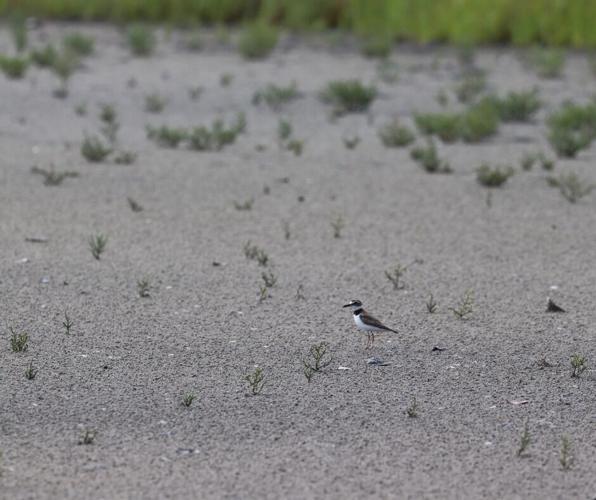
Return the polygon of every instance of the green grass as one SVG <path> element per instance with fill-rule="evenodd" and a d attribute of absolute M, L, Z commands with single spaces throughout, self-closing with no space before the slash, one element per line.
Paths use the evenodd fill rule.
<path fill-rule="evenodd" d="M 70 50 L 79 56 L 84 57 L 91 55 L 94 51 L 94 39 L 81 33 L 77 32 L 73 32 L 64 36 L 63 40 L 63 44 L 66 49 Z"/>
<path fill-rule="evenodd" d="M 500 187 L 515 173 L 512 167 L 492 167 L 487 164 L 482 164 L 477 170 L 477 180 L 480 185 L 487 187 Z"/>
<path fill-rule="evenodd" d="M 36 65 L 40 67 L 51 67 L 54 63 L 54 62 L 58 57 L 58 52 L 53 45 L 48 44 L 42 48 L 34 49 L 30 52 L 30 58 L 32 62 Z"/>
<path fill-rule="evenodd" d="M 389 147 L 404 147 L 410 145 L 415 139 L 414 133 L 407 127 L 401 125 L 397 119 L 396 119 L 381 128 L 378 134 L 384 146 Z"/>
<path fill-rule="evenodd" d="M 540 47 L 532 49 L 529 55 L 529 62 L 539 76 L 543 78 L 556 78 L 560 77 L 565 65 L 565 54 L 562 50 L 555 48 L 547 48 Z"/>
<path fill-rule="evenodd" d="M 362 84 L 359 80 L 353 79 L 349 80 L 338 80 L 329 82 L 321 94 L 323 101 L 333 106 L 334 113 L 338 115 L 349 113 L 357 113 L 366 112 L 377 95 L 377 91 L 375 87 Z"/>
<path fill-rule="evenodd" d="M 559 156 L 574 158 L 579 151 L 588 147 L 596 136 L 596 102 L 592 102 L 584 106 L 571 103 L 566 103 L 548 118 L 549 133 L 548 137 L 552 147 L 556 151 Z"/>
<path fill-rule="evenodd" d="M 428 139 L 426 147 L 416 147 L 411 150 L 410 155 L 412 159 L 419 163 L 424 170 L 429 173 L 440 173 L 447 174 L 453 172 L 448 162 L 440 158 L 436 147 L 432 139 Z"/>
<path fill-rule="evenodd" d="M 273 111 L 278 111 L 286 104 L 298 98 L 300 95 L 297 89 L 295 82 L 293 82 L 287 86 L 279 86 L 274 84 L 270 84 L 255 93 L 252 99 L 252 103 L 256 106 L 263 102 L 269 106 Z"/>
<path fill-rule="evenodd" d="M 509 92 L 505 97 L 492 99 L 501 120 L 505 122 L 526 122 L 531 120 L 534 115 L 541 107 L 541 103 L 538 97 L 538 89 L 518 92 Z"/>
<path fill-rule="evenodd" d="M 278 40 L 278 34 L 277 29 L 263 22 L 257 22 L 246 27 L 241 34 L 238 43 L 238 48 L 242 56 L 250 60 L 266 58 L 274 49 Z"/>
<path fill-rule="evenodd" d="M 29 65 L 29 59 L 24 57 L 10 57 L 0 54 L 0 68 L 7 78 L 12 79 L 22 79 L 25 75 L 27 69 Z"/>
<path fill-rule="evenodd" d="M 157 41 L 154 32 L 146 26 L 141 24 L 134 24 L 129 26 L 126 33 L 126 37 L 128 45 L 133 55 L 144 57 L 150 56 L 154 51 Z"/>
<path fill-rule="evenodd" d="M 391 38 L 421 42 L 446 41 L 460 44 L 512 42 L 521 45 L 541 44 L 568 45 L 576 47 L 596 46 L 596 31 L 591 20 L 596 19 L 596 2 L 589 1 L 531 0 L 516 2 L 509 0 L 376 0 L 372 6 L 369 0 L 338 1 L 334 0 L 304 0 L 292 2 L 287 0 L 271 0 L 259 2 L 249 2 L 243 0 L 116 0 L 25 0 L 18 2 L 0 2 L 0 15 L 13 12 L 16 5 L 25 15 L 73 20 L 108 20 L 122 22 L 144 21 L 149 22 L 170 22 L 188 25 L 192 22 L 219 25 L 252 21 L 275 21 L 278 25 L 292 29 L 332 28 L 352 31 L 364 37 L 383 35 Z"/>

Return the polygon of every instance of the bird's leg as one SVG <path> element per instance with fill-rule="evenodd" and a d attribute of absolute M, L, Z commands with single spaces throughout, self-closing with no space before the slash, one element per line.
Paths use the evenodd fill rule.
<path fill-rule="evenodd" d="M 367 332 L 367 341 L 365 350 L 366 349 L 370 349 L 371 345 L 371 333 L 369 332 Z"/>
<path fill-rule="evenodd" d="M 374 343 L 375 337 L 374 332 L 371 332 L 371 349 Z"/>

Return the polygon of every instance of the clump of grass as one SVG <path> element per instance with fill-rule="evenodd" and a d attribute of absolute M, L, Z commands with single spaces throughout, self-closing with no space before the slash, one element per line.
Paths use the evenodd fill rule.
<path fill-rule="evenodd" d="M 321 342 L 321 343 L 312 345 L 309 350 L 310 358 L 302 360 L 303 368 L 305 376 L 309 383 L 313 374 L 321 372 L 326 367 L 332 363 L 333 359 L 328 352 L 329 346 L 326 342 Z"/>
<path fill-rule="evenodd" d="M 79 32 L 75 32 L 65 35 L 63 39 L 63 44 L 66 49 L 73 52 L 79 56 L 84 57 L 91 55 L 94 51 L 94 39 Z"/>
<path fill-rule="evenodd" d="M 193 33 L 188 34 L 184 42 L 184 45 L 186 49 L 192 52 L 198 52 L 202 50 L 203 46 L 203 41 L 200 33 L 196 32 L 191 32 Z"/>
<path fill-rule="evenodd" d="M 321 94 L 323 101 L 333 106 L 334 113 L 338 115 L 349 113 L 359 113 L 367 111 L 369 107 L 377 95 L 377 89 L 373 86 L 367 86 L 363 84 L 358 80 L 354 79 L 350 80 L 338 80 L 329 82 Z"/>
<path fill-rule="evenodd" d="M 579 378 L 584 371 L 587 367 L 587 362 L 584 356 L 578 354 L 574 354 L 571 358 L 572 373 L 571 376 L 573 378 Z"/>
<path fill-rule="evenodd" d="M 511 167 L 504 167 L 498 166 L 492 167 L 487 164 L 482 164 L 476 171 L 478 184 L 487 187 L 501 187 L 514 173 L 514 169 Z"/>
<path fill-rule="evenodd" d="M 104 125 L 101 130 L 102 133 L 113 146 L 116 143 L 117 135 L 120 126 L 118 122 L 116 109 L 114 105 L 108 103 L 104 103 L 100 105 L 100 112 L 99 117 Z"/>
<path fill-rule="evenodd" d="M 261 303 L 266 300 L 269 296 L 269 288 L 263 284 L 259 286 L 259 303 Z"/>
<path fill-rule="evenodd" d="M 90 445 L 94 443 L 95 441 L 96 435 L 96 431 L 92 429 L 85 429 L 81 436 L 80 437 L 78 443 L 80 445 Z"/>
<path fill-rule="evenodd" d="M 587 183 L 579 179 L 579 177 L 574 173 L 567 174 L 561 174 L 558 178 L 548 177 L 547 181 L 550 186 L 558 188 L 562 196 L 571 203 L 577 203 L 582 198 L 590 194 L 596 187 L 596 185 Z"/>
<path fill-rule="evenodd" d="M 493 101 L 501 120 L 505 122 L 526 122 L 530 120 L 541 107 L 541 102 L 539 98 L 537 88 L 532 90 L 517 92 L 509 92 L 505 97 L 501 98 L 495 97 Z"/>
<path fill-rule="evenodd" d="M 81 155 L 89 162 L 96 163 L 101 162 L 111 154 L 112 150 L 109 146 L 105 145 L 99 137 L 95 136 L 88 136 L 86 135 L 81 145 Z"/>
<path fill-rule="evenodd" d="M 135 200 L 131 197 L 127 197 L 127 201 L 130 208 L 133 212 L 140 212 L 144 210 L 143 206 L 141 205 Z"/>
<path fill-rule="evenodd" d="M 27 69 L 29 65 L 29 59 L 25 57 L 18 57 L 20 56 L 10 57 L 0 54 L 0 68 L 3 72 L 7 78 L 14 79 L 20 79 L 24 77 Z"/>
<path fill-rule="evenodd" d="M 457 306 L 454 308 L 450 308 L 450 309 L 458 319 L 464 319 L 468 316 L 473 312 L 474 301 L 474 297 L 473 290 L 467 290 Z"/>
<path fill-rule="evenodd" d="M 516 455 L 521 458 L 525 453 L 531 442 L 531 438 L 528 426 L 528 419 L 525 422 L 518 449 L 517 448 Z"/>
<path fill-rule="evenodd" d="M 397 119 L 394 120 L 382 127 L 379 131 L 379 136 L 384 146 L 389 147 L 404 147 L 410 145 L 415 139 L 414 133 L 407 127 L 401 125 Z"/>
<path fill-rule="evenodd" d="M 148 278 L 143 278 L 137 281 L 137 292 L 139 296 L 139 297 L 144 298 L 150 297 L 150 292 L 151 286 L 150 282 Z"/>
<path fill-rule="evenodd" d="M 523 171 L 531 171 L 534 166 L 535 163 L 539 160 L 540 156 L 539 154 L 533 153 L 524 153 L 520 161 L 520 165 Z"/>
<path fill-rule="evenodd" d="M 364 39 L 361 49 L 363 54 L 368 57 L 383 58 L 387 58 L 391 52 L 392 42 L 391 36 L 384 34 L 375 34 Z"/>
<path fill-rule="evenodd" d="M 27 46 L 28 42 L 28 35 L 26 18 L 22 12 L 15 12 L 9 16 L 8 23 L 15 47 L 15 48 L 19 53 L 24 51 Z"/>
<path fill-rule="evenodd" d="M 68 83 L 71 77 L 79 63 L 79 58 L 71 51 L 65 50 L 56 55 L 51 64 L 51 69 L 58 78 L 60 82 L 60 86 L 53 92 L 53 95 L 58 98 L 66 98 L 68 95 Z"/>
<path fill-rule="evenodd" d="M 263 272 L 261 276 L 265 286 L 268 288 L 272 288 L 277 282 L 277 277 L 271 272 Z"/>
<path fill-rule="evenodd" d="M 383 83 L 388 84 L 394 84 L 398 81 L 399 77 L 399 69 L 396 63 L 385 58 L 380 61 L 377 65 L 376 70 L 378 77 Z"/>
<path fill-rule="evenodd" d="M 433 141 L 429 139 L 426 147 L 417 147 L 411 150 L 410 155 L 412 159 L 419 163 L 424 170 L 429 173 L 438 173 L 447 174 L 453 172 L 448 162 L 439 158 L 436 146 Z"/>
<path fill-rule="evenodd" d="M 290 122 L 288 120 L 284 119 L 280 119 L 278 123 L 278 137 L 280 141 L 284 141 L 288 139 L 291 135 L 292 133 L 292 126 Z"/>
<path fill-rule="evenodd" d="M 73 326 L 73 323 L 70 317 L 66 311 L 65 310 L 64 316 L 64 320 L 62 324 L 65 330 L 65 335 L 70 335 L 71 330 Z"/>
<path fill-rule="evenodd" d="M 486 89 L 486 79 L 485 75 L 482 71 L 476 70 L 477 71 L 466 72 L 461 82 L 455 87 L 455 94 L 460 103 L 470 103 Z"/>
<path fill-rule="evenodd" d="M 151 55 L 154 51 L 156 44 L 156 38 L 154 32 L 149 28 L 141 24 L 135 24 L 128 27 L 126 34 L 127 43 L 133 55 L 146 57 Z"/>
<path fill-rule="evenodd" d="M 228 87 L 232 82 L 234 77 L 235 76 L 229 73 L 222 73 L 220 77 L 220 86 L 224 87 Z"/>
<path fill-rule="evenodd" d="M 100 233 L 96 235 L 90 236 L 88 241 L 89 247 L 93 257 L 97 260 L 101 260 L 100 259 L 101 254 L 105 251 L 108 241 L 108 237 Z"/>
<path fill-rule="evenodd" d="M 269 257 L 267 253 L 262 249 L 248 241 L 244 246 L 243 249 L 245 257 L 250 260 L 256 260 L 261 266 L 265 267 L 269 261 Z"/>
<path fill-rule="evenodd" d="M 28 347 L 29 336 L 27 332 L 19 333 L 17 334 L 12 327 L 9 327 L 11 334 L 10 342 L 11 348 L 13 352 L 23 352 L 27 351 Z"/>
<path fill-rule="evenodd" d="M 188 138 L 188 132 L 182 128 L 176 128 L 163 125 L 158 128 L 147 126 L 146 129 L 147 137 L 157 143 L 159 146 L 171 148 L 177 148 L 179 144 Z"/>
<path fill-rule="evenodd" d="M 262 59 L 268 56 L 273 50 L 277 44 L 278 38 L 278 33 L 275 27 L 269 25 L 263 22 L 257 22 L 246 27 L 240 35 L 238 43 L 238 49 L 243 57 L 250 60 Z"/>
<path fill-rule="evenodd" d="M 555 161 L 550 158 L 547 157 L 544 153 L 540 152 L 537 156 L 537 157 L 542 169 L 546 171 L 550 171 L 554 170 L 555 165 Z"/>
<path fill-rule="evenodd" d="M 145 111 L 152 113 L 161 113 L 165 107 L 167 100 L 160 95 L 156 93 L 152 93 L 145 96 Z"/>
<path fill-rule="evenodd" d="M 31 360 L 25 372 L 25 377 L 26 375 L 27 380 L 34 380 L 38 372 L 38 369 L 34 367 L 33 362 Z"/>
<path fill-rule="evenodd" d="M 225 125 L 222 119 L 218 119 L 214 121 L 210 129 L 204 126 L 195 127 L 189 135 L 189 145 L 191 149 L 199 151 L 219 151 L 227 145 L 234 143 L 237 136 L 245 130 L 246 124 L 246 119 L 244 113 L 239 113 L 236 118 L 235 122 L 230 125 Z"/>
<path fill-rule="evenodd" d="M 234 201 L 233 203 L 236 210 L 243 211 L 247 211 L 251 210 L 254 204 L 254 200 L 255 199 L 251 198 L 242 202 Z"/>
<path fill-rule="evenodd" d="M 190 88 L 188 91 L 189 98 L 193 101 L 195 101 L 199 99 L 203 91 L 203 87 L 201 86 L 197 86 Z"/>
<path fill-rule="evenodd" d="M 563 470 L 568 470 L 572 468 L 573 462 L 573 456 L 571 450 L 571 442 L 567 436 L 563 436 L 561 442 L 561 448 L 560 452 L 559 461 Z"/>
<path fill-rule="evenodd" d="M 263 370 L 261 367 L 257 367 L 254 372 L 245 376 L 245 379 L 248 384 L 251 395 L 257 395 L 261 393 L 263 389 L 265 382 L 265 378 Z"/>
<path fill-rule="evenodd" d="M 343 229 L 345 226 L 345 221 L 341 215 L 337 215 L 333 220 L 332 218 L 331 225 L 333 230 L 333 234 L 334 238 L 338 239 L 341 238 L 341 233 Z"/>
<path fill-rule="evenodd" d="M 186 407 L 190 407 L 196 397 L 193 393 L 186 393 L 183 397 L 182 401 L 182 405 Z"/>
<path fill-rule="evenodd" d="M 294 155 L 299 156 L 301 155 L 304 147 L 304 140 L 292 139 L 286 143 L 286 149 L 294 153 Z"/>
<path fill-rule="evenodd" d="M 424 113 L 422 114 L 415 114 L 414 118 L 416 125 L 421 132 L 428 135 L 436 135 L 444 142 L 449 143 L 457 141 L 460 137 L 460 115 L 455 113 Z"/>
<path fill-rule="evenodd" d="M 436 312 L 438 307 L 438 306 L 434 298 L 432 293 L 430 293 L 429 296 L 428 300 L 426 302 L 426 307 L 428 312 L 432 314 Z"/>
<path fill-rule="evenodd" d="M 49 186 L 57 186 L 61 184 L 67 178 L 73 178 L 79 176 L 78 172 L 70 171 L 56 171 L 53 167 L 49 170 L 48 170 L 35 166 L 31 168 L 31 172 L 42 176 L 44 180 L 44 185 Z"/>
<path fill-rule="evenodd" d="M 402 289 L 406 286 L 401 280 L 407 269 L 407 266 L 402 266 L 399 262 L 390 270 L 386 270 L 385 275 L 392 284 L 395 290 Z"/>
<path fill-rule="evenodd" d="M 343 143 L 346 148 L 347 149 L 352 150 L 356 148 L 360 142 L 361 140 L 359 136 L 352 136 L 350 137 L 345 137 L 342 139 Z"/>
<path fill-rule="evenodd" d="M 539 76 L 545 78 L 557 78 L 561 76 L 565 63 L 565 54 L 563 50 L 557 48 L 535 47 L 530 53 L 529 61 Z"/>
<path fill-rule="evenodd" d="M 416 398 L 414 397 L 410 405 L 406 410 L 406 413 L 409 418 L 417 418 L 418 416 L 418 409 L 419 407 Z"/>
<path fill-rule="evenodd" d="M 299 94 L 295 82 L 293 82 L 287 86 L 280 86 L 273 84 L 268 84 L 265 88 L 258 91 L 253 95 L 252 102 L 254 105 L 258 105 L 263 102 L 268 106 L 275 111 L 279 111 L 284 105 L 298 98 Z"/>
<path fill-rule="evenodd" d="M 113 160 L 115 164 L 124 165 L 131 165 L 136 161 L 137 157 L 137 153 L 130 151 L 119 151 L 115 156 Z"/>
<path fill-rule="evenodd" d="M 571 103 L 566 103 L 557 111 L 548 117 L 549 134 L 548 138 L 553 148 L 559 156 L 573 158 L 581 150 L 587 148 L 596 136 L 596 101 L 583 106 Z"/>
<path fill-rule="evenodd" d="M 35 49 L 30 52 L 30 58 L 33 63 L 34 64 L 40 67 L 44 67 L 45 68 L 53 66 L 56 59 L 58 58 L 59 54 L 53 45 L 48 44 L 44 47 L 39 49 Z"/>

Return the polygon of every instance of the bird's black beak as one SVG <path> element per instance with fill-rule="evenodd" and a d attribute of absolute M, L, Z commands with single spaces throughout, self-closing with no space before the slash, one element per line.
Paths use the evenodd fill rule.
<path fill-rule="evenodd" d="M 348 307 L 349 307 L 353 304 L 350 303 L 342 306 L 343 308 Z"/>

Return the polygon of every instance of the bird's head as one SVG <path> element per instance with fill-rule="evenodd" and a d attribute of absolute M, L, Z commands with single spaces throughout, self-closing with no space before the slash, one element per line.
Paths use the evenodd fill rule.
<path fill-rule="evenodd" d="M 353 310 L 355 310 L 362 307 L 362 302 L 359 300 L 353 300 L 343 306 L 344 308 L 349 307 Z"/>

